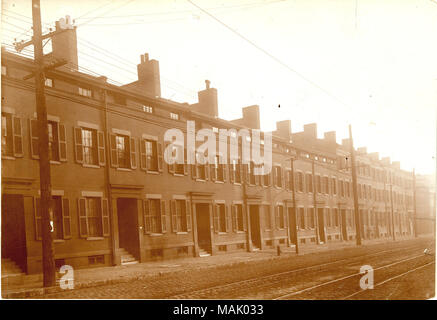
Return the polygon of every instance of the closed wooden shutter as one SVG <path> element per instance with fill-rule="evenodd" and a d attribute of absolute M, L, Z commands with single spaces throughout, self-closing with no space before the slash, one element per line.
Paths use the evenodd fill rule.
<path fill-rule="evenodd" d="M 227 172 L 228 172 L 227 168 L 227 164 L 222 164 L 222 169 L 223 181 L 226 182 L 227 180 Z"/>
<path fill-rule="evenodd" d="M 13 118 L 12 116 L 13 123 L 12 127 L 13 131 L 13 148 L 14 156 L 17 157 L 23 157 L 23 146 L 22 127 L 22 123 L 20 118 L 14 116 Z"/>
<path fill-rule="evenodd" d="M 116 135 L 114 134 L 109 133 L 110 152 L 111 158 L 111 166 L 116 168 L 119 167 L 117 151 L 116 140 Z"/>
<path fill-rule="evenodd" d="M 39 159 L 39 144 L 38 123 L 36 119 L 31 119 L 30 118 L 29 123 L 30 131 L 29 129 L 31 142 L 30 144 L 31 150 L 31 157 L 34 159 Z"/>
<path fill-rule="evenodd" d="M 170 210 L 171 214 L 172 230 L 173 232 L 177 232 L 179 231 L 177 225 L 177 205 L 176 200 L 170 200 Z"/>
<path fill-rule="evenodd" d="M 137 155 L 136 139 L 132 137 L 130 139 L 130 160 L 132 170 L 137 168 L 137 160 L 136 153 Z"/>
<path fill-rule="evenodd" d="M 235 233 L 238 229 L 237 212 L 237 206 L 235 205 L 231 205 L 232 213 L 231 211 L 232 217 L 232 222 L 233 230 Z"/>
<path fill-rule="evenodd" d="M 226 225 L 226 232 L 229 232 L 232 228 L 232 224 L 231 213 L 229 209 L 228 211 L 228 205 L 225 204 L 225 209 Z"/>
<path fill-rule="evenodd" d="M 103 166 L 106 164 L 105 145 L 105 136 L 103 131 L 98 131 L 97 134 L 98 153 L 98 159 L 99 165 Z"/>
<path fill-rule="evenodd" d="M 247 223 L 248 225 L 247 217 L 246 206 L 242 205 L 241 204 L 242 211 L 243 221 L 243 225 L 244 231 L 247 231 Z"/>
<path fill-rule="evenodd" d="M 151 232 L 151 220 L 150 211 L 149 213 L 150 207 L 149 200 L 147 199 L 146 198 L 143 202 L 143 206 L 144 224 L 144 233 L 147 234 Z"/>
<path fill-rule="evenodd" d="M 175 159 L 173 164 L 171 164 L 167 163 L 168 172 L 171 174 L 174 174 L 175 172 L 177 159 Z M 169 158 L 172 157 L 172 152 L 168 152 L 170 153 L 167 153 L 167 155 Z M 171 144 L 167 143 L 165 148 L 167 149 L 165 150 L 170 150 L 168 149 L 170 145 Z"/>
<path fill-rule="evenodd" d="M 163 150 L 162 143 L 159 143 L 158 141 L 157 145 L 158 163 L 158 168 L 159 172 L 162 172 L 163 170 Z"/>
<path fill-rule="evenodd" d="M 184 148 L 184 175 L 188 175 L 188 159 L 187 148 Z"/>
<path fill-rule="evenodd" d="M 75 159 L 77 163 L 83 163 L 83 150 L 82 129 L 79 127 L 75 127 L 74 129 L 74 133 L 75 153 Z"/>
<path fill-rule="evenodd" d="M 211 181 L 216 181 L 217 177 L 216 176 L 215 164 L 209 164 L 210 171 L 210 175 Z"/>
<path fill-rule="evenodd" d="M 219 231 L 219 207 L 216 203 L 214 206 L 213 204 L 213 224 L 214 230 L 217 234 Z"/>
<path fill-rule="evenodd" d="M 84 198 L 79 198 L 78 201 L 78 205 L 79 229 L 79 233 L 80 237 L 84 238 L 88 237 L 88 227 L 86 203 L 86 199 Z"/>
<path fill-rule="evenodd" d="M 167 231 L 167 217 L 166 212 L 165 201 L 163 200 L 162 199 L 160 208 L 161 210 L 161 231 L 162 233 L 166 233 Z"/>
<path fill-rule="evenodd" d="M 148 160 L 146 152 L 146 139 L 145 141 L 144 139 L 140 141 L 140 168 L 143 170 L 147 170 L 148 166 Z"/>
<path fill-rule="evenodd" d="M 69 203 L 69 199 L 67 198 L 63 198 L 62 201 L 62 206 L 63 234 L 63 238 L 66 239 L 70 239 L 71 237 L 71 219 Z"/>
<path fill-rule="evenodd" d="M 191 203 L 190 201 L 186 201 L 186 214 L 187 228 L 187 232 L 190 232 L 192 228 L 192 220 L 191 207 Z"/>
<path fill-rule="evenodd" d="M 276 229 L 280 229 L 280 221 L 279 206 L 277 206 L 279 205 L 275 206 L 275 221 Z"/>
<path fill-rule="evenodd" d="M 35 239 L 37 240 L 41 240 L 42 238 L 42 220 L 41 211 L 40 198 L 35 198 L 34 210 L 35 222 Z"/>
<path fill-rule="evenodd" d="M 103 236 L 106 237 L 110 236 L 110 219 L 108 203 L 108 199 L 102 199 L 101 207 L 102 209 L 102 224 Z"/>
<path fill-rule="evenodd" d="M 59 132 L 59 159 L 64 162 L 67 161 L 67 149 L 66 132 L 66 128 L 64 124 L 59 124 L 58 128 Z"/>
<path fill-rule="evenodd" d="M 231 183 L 234 183 L 235 181 L 235 173 L 234 168 L 233 161 L 231 161 L 228 167 L 229 167 L 229 179 Z"/>
<path fill-rule="evenodd" d="M 210 179 L 210 175 L 209 172 L 210 174 L 209 166 L 210 165 L 206 164 L 203 166 L 205 175 L 205 180 L 209 180 Z"/>

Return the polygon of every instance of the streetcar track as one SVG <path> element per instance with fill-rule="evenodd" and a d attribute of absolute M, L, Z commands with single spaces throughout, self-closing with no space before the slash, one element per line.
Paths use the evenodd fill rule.
<path fill-rule="evenodd" d="M 368 257 L 376 256 L 387 253 L 395 253 L 401 251 L 417 249 L 423 247 L 423 244 L 415 244 L 408 247 L 398 248 L 390 250 L 385 250 L 369 254 L 358 256 L 351 257 L 329 262 L 296 269 L 273 274 L 234 282 L 223 285 L 219 285 L 207 288 L 200 289 L 185 293 L 173 295 L 167 299 L 193 299 L 192 296 L 198 296 L 204 295 L 211 291 L 217 290 L 221 290 L 237 286 L 255 284 L 260 281 L 267 280 L 286 275 L 290 275 L 296 273 L 304 271 L 308 271 L 312 269 L 315 271 L 322 271 L 324 267 L 342 263 L 346 261 L 350 261 L 349 264 L 353 262 L 353 260 L 360 259 Z M 257 288 L 262 287 L 262 285 L 258 285 Z M 283 282 L 283 279 L 278 280 Z M 266 285 L 272 285 L 270 283 Z"/>

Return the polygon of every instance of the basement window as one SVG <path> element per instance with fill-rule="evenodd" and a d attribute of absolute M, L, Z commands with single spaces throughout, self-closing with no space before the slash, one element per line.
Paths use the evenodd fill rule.
<path fill-rule="evenodd" d="M 227 246 L 225 245 L 219 245 L 218 248 L 218 250 L 223 252 L 227 251 Z"/>
<path fill-rule="evenodd" d="M 90 256 L 88 257 L 88 261 L 89 265 L 93 265 L 104 264 L 104 255 L 98 255 L 94 256 Z"/>

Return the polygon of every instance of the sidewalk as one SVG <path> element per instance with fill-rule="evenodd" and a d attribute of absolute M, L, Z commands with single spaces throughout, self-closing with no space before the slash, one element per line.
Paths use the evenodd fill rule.
<path fill-rule="evenodd" d="M 131 265 L 80 269 L 74 270 L 74 289 L 85 288 L 132 281 L 142 279 L 152 279 L 166 274 L 218 268 L 226 266 L 233 266 L 239 264 L 255 263 L 262 261 L 268 262 L 273 260 L 296 256 L 294 247 L 281 247 L 281 255 L 278 257 L 276 248 L 270 248 L 253 252 L 240 252 L 217 255 L 202 258 L 194 257 L 148 262 Z M 42 274 L 35 275 L 25 275 L 22 284 L 7 284 L 1 288 L 3 298 L 28 298 L 49 293 L 63 291 L 59 286 L 48 288 L 42 288 Z M 340 242 L 317 245 L 306 245 L 299 248 L 299 256 L 357 247 L 354 241 L 347 242 Z M 363 240 L 364 246 L 394 242 L 390 239 Z"/>

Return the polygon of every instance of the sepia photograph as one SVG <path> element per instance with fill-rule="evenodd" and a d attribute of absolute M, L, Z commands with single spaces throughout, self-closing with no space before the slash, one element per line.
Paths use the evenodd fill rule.
<path fill-rule="evenodd" d="M 275 307 L 301 300 L 435 300 L 437 93 L 437 0 L 1 0 L 1 300 L 142 300 L 148 307 L 162 303 L 164 318 L 270 317 Z"/>

